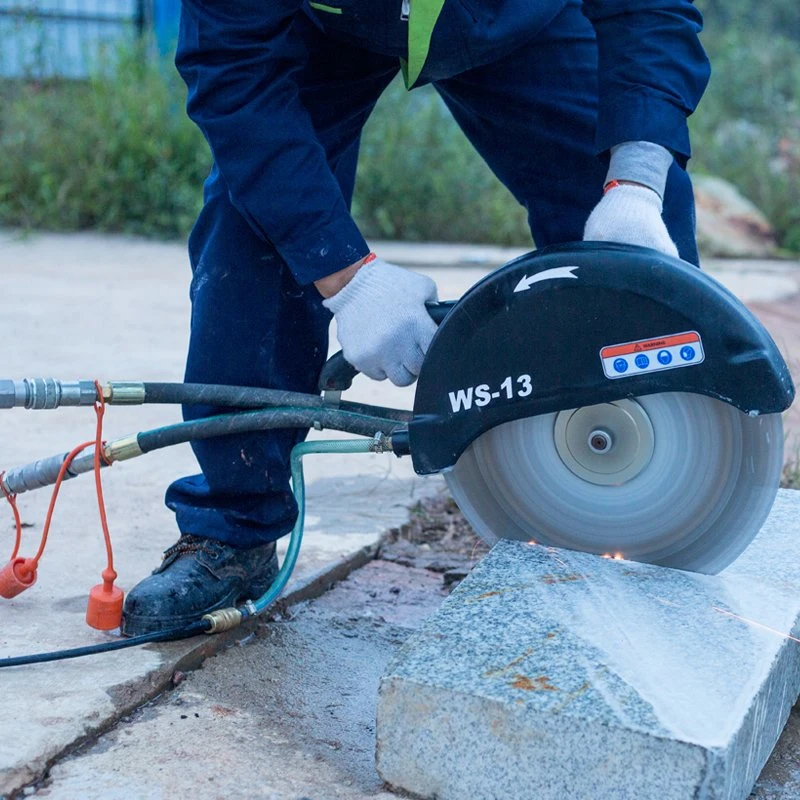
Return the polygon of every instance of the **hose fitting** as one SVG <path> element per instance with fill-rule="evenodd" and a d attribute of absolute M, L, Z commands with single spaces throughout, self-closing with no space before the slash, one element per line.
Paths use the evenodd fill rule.
<path fill-rule="evenodd" d="M 210 627 L 205 631 L 208 634 L 215 634 L 230 630 L 236 627 L 241 623 L 243 615 L 239 609 L 232 607 L 217 610 L 203 616 L 201 619 L 210 623 Z"/>
<path fill-rule="evenodd" d="M 0 409 L 8 409 L 18 407 L 36 410 L 49 410 L 64 406 L 92 406 L 98 395 L 93 381 L 80 381 L 64 382 L 51 378 L 28 378 L 21 380 L 0 380 Z"/>
<path fill-rule="evenodd" d="M 145 401 L 145 388 L 144 383 L 139 382 L 113 381 L 107 384 L 103 387 L 104 395 L 106 402 L 111 405 L 142 405 Z"/>
<path fill-rule="evenodd" d="M 106 460 L 111 463 L 122 461 L 134 458 L 143 454 L 138 442 L 138 435 L 132 435 L 109 443 L 105 446 L 104 453 Z"/>
<path fill-rule="evenodd" d="M 393 449 L 391 436 L 388 436 L 379 431 L 374 434 L 372 441 L 370 443 L 370 452 L 379 453 L 391 452 Z"/>

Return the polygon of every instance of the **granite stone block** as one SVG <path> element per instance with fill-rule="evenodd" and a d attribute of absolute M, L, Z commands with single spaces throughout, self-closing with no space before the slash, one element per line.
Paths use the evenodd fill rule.
<path fill-rule="evenodd" d="M 719 576 L 708 576 L 517 542 L 501 541 L 391 663 L 381 681 L 377 721 L 377 765 L 382 778 L 395 788 L 438 800 L 539 800 L 577 798 L 596 800 L 739 800 L 747 797 L 781 732 L 800 690 L 800 642 L 790 637 L 800 634 L 800 492 L 781 491 L 769 520 L 745 554 Z"/>

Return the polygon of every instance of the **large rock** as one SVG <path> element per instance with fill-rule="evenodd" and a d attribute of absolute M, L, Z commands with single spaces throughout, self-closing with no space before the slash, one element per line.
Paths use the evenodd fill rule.
<path fill-rule="evenodd" d="M 701 251 L 705 256 L 761 258 L 776 255 L 776 244 L 773 229 L 765 216 L 755 205 L 740 194 L 736 187 L 721 178 L 708 176 L 694 176 L 693 180 L 697 218 L 697 239 Z"/>
<path fill-rule="evenodd" d="M 541 800 L 571 798 L 594 800 L 732 800 L 746 798 L 777 740 L 800 689 L 800 645 L 789 637 L 800 619 L 800 492 L 783 491 L 762 533 L 740 559 L 720 576 L 707 576 L 503 540 L 453 594 L 419 634 L 408 641 L 381 681 L 378 714 L 378 770 L 387 783 L 422 797 L 443 800 Z"/>

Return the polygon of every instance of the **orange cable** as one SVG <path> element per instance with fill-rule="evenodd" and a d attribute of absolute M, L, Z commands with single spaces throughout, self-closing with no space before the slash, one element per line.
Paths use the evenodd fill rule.
<path fill-rule="evenodd" d="M 105 410 L 105 400 L 100 382 L 94 381 L 97 395 L 94 405 L 97 420 L 94 440 L 78 445 L 65 458 L 60 467 L 53 489 L 37 554 L 31 559 L 17 559 L 21 538 L 21 520 L 16 503 L 16 495 L 10 494 L 2 482 L 5 473 L 0 473 L 0 488 L 13 509 L 17 530 L 15 547 L 10 562 L 0 573 L 0 583 L 2 587 L 2 596 L 9 599 L 35 583 L 38 566 L 46 547 L 56 504 L 61 486 L 74 459 L 84 450 L 90 446 L 94 447 L 93 465 L 98 506 L 107 555 L 107 566 L 102 573 L 103 583 L 93 588 L 90 594 L 86 618 L 89 625 L 101 630 L 109 630 L 120 626 L 124 593 L 114 585 L 117 575 L 113 567 L 113 553 L 102 487 L 101 470 L 102 464 L 111 465 L 104 451 L 103 430 L 103 421 Z"/>
<path fill-rule="evenodd" d="M 3 482 L 6 472 L 2 471 L 0 474 L 0 489 L 11 507 L 14 517 L 16 530 L 15 537 L 15 545 L 10 560 L 13 562 L 17 556 L 21 545 L 22 526 L 21 519 L 16 500 L 18 495 L 9 492 L 5 487 Z"/>
<path fill-rule="evenodd" d="M 113 552 L 104 499 L 101 476 L 101 459 L 109 466 L 110 463 L 105 456 L 104 449 L 104 443 L 102 439 L 103 423 L 105 408 L 105 401 L 99 381 L 95 381 L 98 398 L 95 402 L 94 406 L 97 418 L 94 460 L 94 466 L 95 482 L 99 514 L 104 537 L 107 556 L 107 569 L 114 574 L 112 580 L 116 578 L 113 563 Z"/>
<path fill-rule="evenodd" d="M 43 530 L 39 548 L 35 556 L 31 559 L 33 568 L 37 567 L 45 548 L 50 530 L 53 515 L 58 495 L 68 469 L 74 459 L 85 449 L 90 446 L 94 445 L 94 441 L 89 441 L 75 447 L 66 457 L 59 471 L 54 487 Z"/>

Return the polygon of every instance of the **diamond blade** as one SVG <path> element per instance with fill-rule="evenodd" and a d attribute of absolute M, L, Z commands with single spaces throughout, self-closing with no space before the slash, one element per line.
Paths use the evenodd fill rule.
<path fill-rule="evenodd" d="M 714 398 L 686 393 L 666 393 L 512 421 L 489 431 L 472 443 L 445 477 L 451 493 L 478 534 L 490 544 L 500 538 L 532 540 L 542 544 L 604 554 L 621 554 L 624 558 L 714 574 L 732 562 L 758 533 L 774 502 L 781 475 L 783 447 L 782 419 L 779 414 L 751 417 Z"/>

